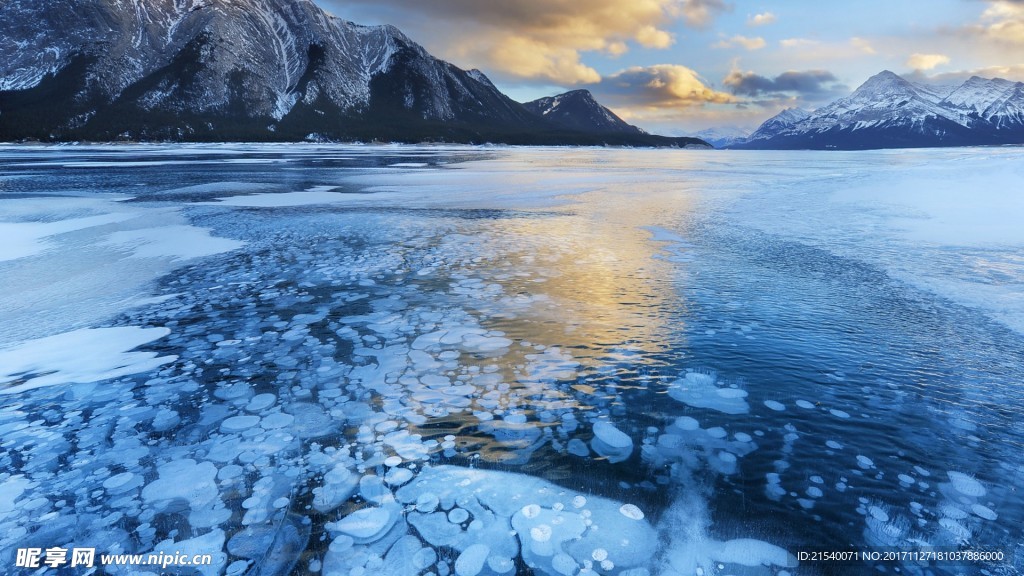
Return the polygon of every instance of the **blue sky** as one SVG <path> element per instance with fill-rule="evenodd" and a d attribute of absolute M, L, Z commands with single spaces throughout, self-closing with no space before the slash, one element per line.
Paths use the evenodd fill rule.
<path fill-rule="evenodd" d="M 814 108 L 848 93 L 876 72 L 887 69 L 920 81 L 944 84 L 960 83 L 972 74 L 1024 80 L 1024 0 L 864 0 L 857 2 L 812 1 L 640 0 L 343 0 L 317 0 L 328 12 L 362 24 L 394 24 L 434 54 L 464 68 L 481 68 L 504 92 L 521 101 L 584 87 L 625 119 L 656 133 L 679 134 L 710 127 L 735 126 L 750 129 L 785 107 Z"/>

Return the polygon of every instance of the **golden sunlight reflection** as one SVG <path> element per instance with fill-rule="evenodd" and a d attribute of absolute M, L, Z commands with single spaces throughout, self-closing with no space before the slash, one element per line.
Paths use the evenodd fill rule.
<path fill-rule="evenodd" d="M 571 188 L 571 194 L 586 194 L 585 203 L 565 198 L 554 207 L 544 201 L 543 206 L 504 217 L 461 224 L 467 228 L 440 240 L 439 251 L 460 250 L 477 256 L 453 279 L 486 278 L 465 294 L 469 306 L 488 319 L 485 327 L 502 333 L 515 344 L 509 350 L 462 361 L 479 363 L 479 373 L 508 385 L 495 391 L 493 414 L 465 414 L 433 421 L 429 433 L 449 432 L 463 448 L 488 461 L 555 468 L 532 471 L 556 479 L 559 459 L 530 458 L 535 450 L 550 450 L 543 429 L 561 424 L 547 415 L 567 406 L 586 411 L 593 406 L 619 403 L 618 396 L 631 388 L 646 386 L 641 368 L 677 362 L 684 346 L 680 322 L 688 306 L 681 300 L 680 282 L 685 282 L 687 249 L 677 235 L 694 208 L 687 182 L 651 181 L 615 177 L 615 162 L 631 167 L 626 150 L 621 154 L 602 154 L 602 183 L 589 189 Z M 557 166 L 545 166 L 543 157 L 537 157 L 538 169 L 523 186 L 523 195 L 530 195 L 532 186 L 549 187 L 548 181 L 586 181 L 592 154 L 567 154 Z M 482 175 L 505 182 L 500 160 L 465 165 L 461 178 L 479 181 Z M 505 406 L 530 406 L 508 415 Z M 498 300 L 480 295 L 502 293 Z"/>

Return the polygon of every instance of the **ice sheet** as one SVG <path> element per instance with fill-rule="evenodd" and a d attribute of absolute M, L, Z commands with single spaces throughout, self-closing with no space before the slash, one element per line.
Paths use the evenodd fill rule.
<path fill-rule="evenodd" d="M 143 258 L 151 258 L 168 257 L 178 259 L 191 259 L 228 252 L 242 247 L 244 243 L 236 240 L 214 237 L 209 229 L 185 225 L 178 225 L 113 232 L 102 245 L 122 247 L 130 249 L 134 257 Z"/>
<path fill-rule="evenodd" d="M 136 348 L 165 336 L 171 332 L 165 328 L 116 327 L 83 329 L 26 342 L 0 350 L 0 395 L 16 394 L 30 389 L 68 383 L 89 383 L 152 370 L 176 359 L 176 356 L 161 356 L 153 352 L 131 352 Z"/>

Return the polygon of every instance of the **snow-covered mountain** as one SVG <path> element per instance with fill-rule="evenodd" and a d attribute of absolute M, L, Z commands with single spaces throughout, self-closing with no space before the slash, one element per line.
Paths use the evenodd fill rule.
<path fill-rule="evenodd" d="M 912 83 L 890 71 L 883 71 L 869 79 L 851 94 L 802 117 L 790 109 L 767 121 L 744 143 L 734 145 L 741 148 L 830 148 L 849 149 L 944 146 L 1017 143 L 1024 142 L 1024 84 L 1000 79 L 985 79 L 973 77 L 950 92 Z"/>
<path fill-rule="evenodd" d="M 797 108 L 787 108 L 766 121 L 746 139 L 749 141 L 770 138 L 790 128 L 810 115 L 808 111 Z"/>
<path fill-rule="evenodd" d="M 571 91 L 551 97 L 542 98 L 523 104 L 527 109 L 562 127 L 578 131 L 636 134 L 647 134 L 641 129 L 627 123 L 595 100 L 592 94 L 586 89 Z"/>
<path fill-rule="evenodd" d="M 717 148 L 722 148 L 730 146 L 734 144 L 746 141 L 750 134 L 749 130 L 745 130 L 738 127 L 727 126 L 723 127 L 710 128 L 690 133 L 687 135 L 702 139 Z"/>
<path fill-rule="evenodd" d="M 436 58 L 392 26 L 361 26 L 330 15 L 308 0 L 7 0 L 0 4 L 0 140 L 31 138 L 54 140 L 168 139 L 175 140 L 295 140 L 311 137 L 413 141 L 431 140 L 547 143 L 561 129 L 501 93 L 481 71 L 464 71 Z M 568 143 L 596 143 L 592 136 L 574 134 Z"/>
<path fill-rule="evenodd" d="M 432 57 L 393 26 L 364 27 L 330 16 L 309 0 L 42 0 L 8 0 L 0 8 L 0 136 L 55 138 L 172 138 L 271 137 L 276 133 L 299 135 L 305 131 L 360 136 L 360 120 L 386 107 L 390 125 L 406 121 L 467 123 L 485 118 L 497 125 L 536 125 L 531 115 L 495 89 L 481 74 L 471 74 Z M 390 126 L 383 126 L 381 137 L 389 136 Z"/>

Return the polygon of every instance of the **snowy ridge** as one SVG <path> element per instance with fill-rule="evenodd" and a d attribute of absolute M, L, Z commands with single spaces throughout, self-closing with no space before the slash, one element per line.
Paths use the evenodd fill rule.
<path fill-rule="evenodd" d="M 776 134 L 781 131 L 788 129 L 797 123 L 807 118 L 811 114 L 804 110 L 796 108 L 788 108 L 766 121 L 753 133 L 749 136 L 748 140 L 755 140 L 768 138 Z"/>
<path fill-rule="evenodd" d="M 737 143 L 745 142 L 751 135 L 750 131 L 734 126 L 725 126 L 705 129 L 694 132 L 687 133 L 686 135 L 704 140 L 716 148 L 721 148 L 730 146 Z"/>
<path fill-rule="evenodd" d="M 974 77 L 952 90 L 915 84 L 889 71 L 883 71 L 869 79 L 853 93 L 802 117 L 789 109 L 765 122 L 743 146 L 763 148 L 872 148 L 1011 143 L 1024 142 L 1024 84 L 1005 80 Z"/>
<path fill-rule="evenodd" d="M 500 142 L 524 144 L 609 144 L 651 146 L 704 146 L 698 139 L 654 137 L 622 121 L 585 92 L 566 97 L 566 113 L 544 118 L 502 94 L 480 70 L 466 71 L 434 57 L 392 25 L 363 26 L 329 15 L 311 0 L 92 0 L 71 3 L 60 0 L 14 0 L 0 4 L 0 140 L 78 141 L 83 140 L 237 141 L 297 140 Z"/>
<path fill-rule="evenodd" d="M 341 21 L 324 18 L 321 10 L 308 0 L 289 2 L 281 0 L 105 0 L 71 5 L 51 0 L 36 2 L 13 2 L 3 7 L 4 17 L 0 29 L 0 86 L 7 90 L 31 88 L 66 65 L 75 54 L 88 54 L 98 59 L 89 72 L 89 87 L 110 99 L 118 97 L 128 86 L 168 65 L 190 45 L 199 49 L 201 92 L 193 95 L 187 105 L 202 110 L 226 105 L 230 99 L 229 76 L 240 70 L 250 77 L 244 83 L 256 97 L 254 112 L 281 119 L 296 101 L 290 93 L 309 64 L 309 46 L 320 43 L 331 56 L 325 59 L 329 81 L 319 87 L 344 109 L 366 103 L 369 97 L 368 75 L 352 73 L 363 69 L 362 62 L 375 62 L 378 69 L 387 63 L 379 51 L 394 30 L 386 27 L 366 29 Z M 142 99 L 148 107 L 185 105 L 173 101 L 174 85 L 165 84 Z"/>
<path fill-rule="evenodd" d="M 324 105 L 339 113 L 358 113 L 371 107 L 373 79 L 393 73 L 396 55 L 404 54 L 403 65 L 413 69 L 416 82 L 427 82 L 426 90 L 406 89 L 405 105 L 427 120 L 453 120 L 463 112 L 460 102 L 483 107 L 482 101 L 505 98 L 482 74 L 468 74 L 433 57 L 393 26 L 361 26 L 326 14 L 310 0 L 95 0 L 85 3 L 68 3 L 58 0 L 18 1 L 0 5 L 0 90 L 23 91 L 36 88 L 48 78 L 63 85 L 66 98 L 79 103 L 87 101 L 126 104 L 141 112 L 165 112 L 174 116 L 242 114 L 251 119 L 265 118 L 271 125 L 284 119 L 301 103 L 325 113 Z M 103 110 L 82 109 L 77 116 L 85 121 Z M 86 68 L 83 77 L 75 78 L 75 62 Z"/>

